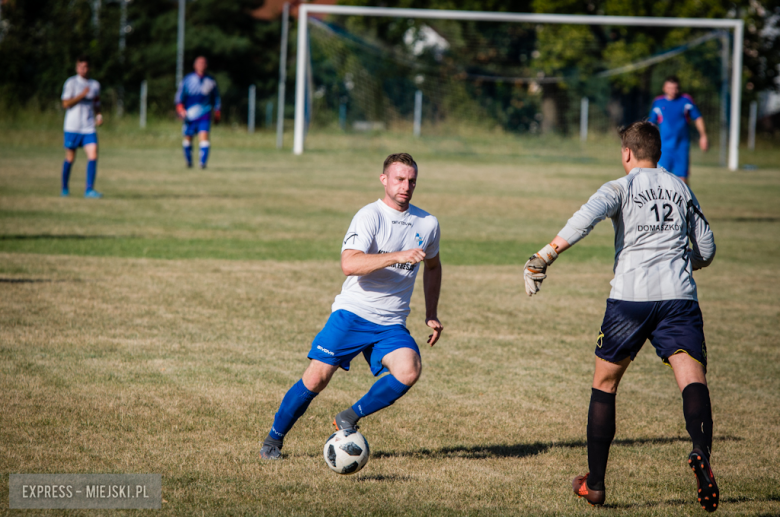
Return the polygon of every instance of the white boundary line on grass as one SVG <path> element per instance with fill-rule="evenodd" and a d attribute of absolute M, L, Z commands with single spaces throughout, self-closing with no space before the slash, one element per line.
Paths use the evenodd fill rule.
<path fill-rule="evenodd" d="M 580 15 L 487 12 L 428 9 L 397 8 L 301 4 L 299 10 L 296 70 L 296 82 L 294 140 L 293 152 L 297 155 L 303 154 L 305 134 L 304 105 L 305 99 L 308 27 L 307 20 L 309 13 L 362 16 L 414 18 L 529 23 L 592 25 L 685 27 L 734 30 L 732 59 L 731 102 L 729 136 L 728 168 L 733 171 L 738 168 L 742 67 L 744 24 L 742 20 L 718 19 L 680 18 Z"/>

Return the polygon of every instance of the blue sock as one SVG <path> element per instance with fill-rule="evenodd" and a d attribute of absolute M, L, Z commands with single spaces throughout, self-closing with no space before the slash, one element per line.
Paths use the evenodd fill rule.
<path fill-rule="evenodd" d="M 182 146 L 183 144 L 183 149 L 184 155 L 187 165 L 191 165 L 192 163 L 192 149 L 191 142 L 184 140 Z"/>
<path fill-rule="evenodd" d="M 89 160 L 87 164 L 87 172 L 86 190 L 88 191 L 94 189 L 94 185 L 96 177 L 97 169 L 97 164 L 96 160 Z"/>
<path fill-rule="evenodd" d="M 272 428 L 268 436 L 275 440 L 282 441 L 298 419 L 304 414 L 312 400 L 317 396 L 317 393 L 308 390 L 301 379 L 288 390 L 276 414 Z"/>
<path fill-rule="evenodd" d="M 400 382 L 392 375 L 386 375 L 375 382 L 368 392 L 356 403 L 351 407 L 361 418 L 369 415 L 391 405 L 408 391 L 410 387 Z"/>
<path fill-rule="evenodd" d="M 210 141 L 201 141 L 200 144 L 200 151 L 199 156 L 201 165 L 205 165 L 207 162 L 209 153 L 210 145 Z"/>
<path fill-rule="evenodd" d="M 68 189 L 69 181 L 71 170 L 73 163 L 65 160 L 63 164 L 62 171 L 62 190 Z"/>

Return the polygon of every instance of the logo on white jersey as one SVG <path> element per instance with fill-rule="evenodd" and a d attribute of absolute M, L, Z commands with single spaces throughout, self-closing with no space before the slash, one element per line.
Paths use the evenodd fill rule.
<path fill-rule="evenodd" d="M 423 240 L 419 233 L 416 233 L 415 236 L 415 241 L 417 242 L 418 246 L 422 246 L 423 242 Z"/>

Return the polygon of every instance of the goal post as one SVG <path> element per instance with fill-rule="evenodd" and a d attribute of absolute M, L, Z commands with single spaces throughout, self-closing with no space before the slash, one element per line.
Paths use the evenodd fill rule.
<path fill-rule="evenodd" d="M 739 162 L 739 143 L 744 22 L 740 20 L 724 19 L 679 18 L 549 14 L 488 12 L 426 9 L 300 4 L 299 11 L 296 70 L 296 85 L 293 153 L 297 155 L 303 154 L 305 135 L 305 109 L 307 80 L 308 48 L 308 15 L 313 14 L 329 14 L 338 15 L 476 21 L 495 22 L 579 25 L 646 26 L 734 30 L 733 34 L 730 119 L 728 137 L 728 169 L 737 170 Z"/>

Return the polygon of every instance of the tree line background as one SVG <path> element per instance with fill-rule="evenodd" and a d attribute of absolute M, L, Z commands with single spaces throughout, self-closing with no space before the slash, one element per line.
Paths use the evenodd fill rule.
<path fill-rule="evenodd" d="M 121 99 L 126 111 L 138 111 L 140 82 L 148 80 L 148 112 L 160 116 L 173 116 L 173 96 L 175 89 L 177 18 L 177 0 L 131 0 L 127 5 L 126 48 L 119 51 L 120 7 L 118 0 L 102 0 L 97 25 L 93 21 L 94 0 L 0 0 L 0 101 L 6 114 L 18 109 L 56 109 L 64 80 L 74 74 L 75 57 L 84 53 L 92 58 L 92 76 L 101 82 L 107 111 Z M 504 66 L 527 66 L 533 54 L 533 67 L 550 76 L 579 76 L 584 79 L 604 68 L 623 65 L 690 40 L 690 29 L 583 26 L 574 27 L 548 26 L 542 31 L 533 33 L 483 24 L 473 29 L 485 42 L 471 46 L 472 40 L 454 41 L 446 59 L 483 63 L 477 72 L 489 72 L 492 64 Z M 777 88 L 775 79 L 780 61 L 780 43 L 775 38 L 775 31 L 764 31 L 780 17 L 780 0 L 514 0 L 341 0 L 341 4 L 515 12 L 716 18 L 740 18 L 745 20 L 744 103 L 752 101 L 758 91 Z M 191 0 L 187 2 L 186 24 L 185 73 L 190 71 L 193 58 L 205 54 L 222 92 L 225 118 L 234 122 L 246 122 L 247 86 L 255 84 L 259 100 L 273 98 L 277 89 L 281 21 L 260 21 L 249 14 L 263 4 L 263 0 Z M 367 33 L 391 46 L 402 46 L 407 24 L 391 18 L 351 18 L 352 29 Z M 657 90 L 641 73 L 614 78 L 611 89 L 634 100 L 643 112 Z M 476 92 L 492 102 L 497 116 L 508 117 L 512 109 L 512 97 L 498 85 L 488 85 Z M 289 72 L 295 55 L 295 20 L 291 22 Z M 597 53 L 582 53 L 583 42 L 600 49 Z M 544 94 L 560 100 L 553 85 Z M 497 52 L 486 57 L 477 54 L 491 47 Z M 697 71 L 693 65 L 689 79 L 694 79 Z M 291 89 L 294 74 L 288 74 Z"/>

